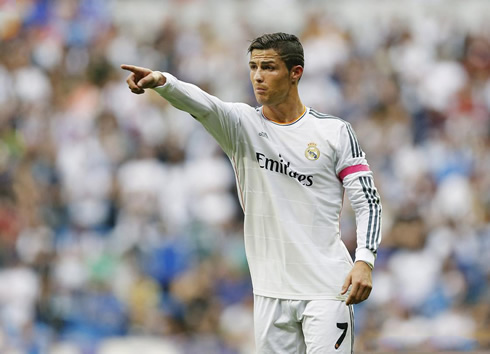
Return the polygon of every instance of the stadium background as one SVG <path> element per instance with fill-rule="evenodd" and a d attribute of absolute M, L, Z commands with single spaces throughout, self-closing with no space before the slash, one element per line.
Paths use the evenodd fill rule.
<path fill-rule="evenodd" d="M 119 353 L 253 353 L 251 286 L 242 244 L 241 219 L 231 166 L 209 135 L 187 115 L 170 107 L 153 92 L 140 96 L 130 94 L 125 83 L 126 73 L 119 69 L 121 62 L 172 72 L 179 78 L 195 83 L 225 100 L 255 103 L 248 78 L 246 49 L 250 39 L 265 32 L 280 31 L 296 33 L 304 44 L 306 55 L 305 73 L 299 87 L 305 103 L 320 111 L 337 115 L 352 123 L 371 164 L 384 205 L 384 235 L 374 274 L 374 289 L 368 301 L 356 306 L 356 352 L 429 352 L 490 350 L 490 39 L 490 1 L 336 1 L 254 0 L 214 1 L 183 0 L 151 1 L 0 0 L 0 353 L 108 354 Z M 342 218 L 343 237 L 352 253 L 355 247 L 353 214 L 347 203 Z"/>

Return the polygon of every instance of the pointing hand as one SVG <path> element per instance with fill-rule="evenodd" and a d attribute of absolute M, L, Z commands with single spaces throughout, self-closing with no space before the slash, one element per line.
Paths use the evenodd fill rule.
<path fill-rule="evenodd" d="M 136 94 L 140 94 L 144 93 L 146 88 L 152 88 L 160 86 L 166 83 L 166 79 L 162 73 L 145 68 L 136 66 L 123 64 L 121 67 L 122 69 L 127 70 L 131 72 L 127 78 L 126 81 L 130 90 Z"/>

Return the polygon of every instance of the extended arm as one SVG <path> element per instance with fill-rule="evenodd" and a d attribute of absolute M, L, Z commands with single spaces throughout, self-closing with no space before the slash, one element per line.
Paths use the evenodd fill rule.
<path fill-rule="evenodd" d="M 189 113 L 203 125 L 206 129 L 216 140 L 229 157 L 235 149 L 236 139 L 238 133 L 239 119 L 239 115 L 234 104 L 222 101 L 218 98 L 204 91 L 195 85 L 181 81 L 170 74 L 151 70 L 146 68 L 130 65 L 121 65 L 122 69 L 130 71 L 126 81 L 131 92 L 138 94 L 142 94 L 149 88 L 154 90 L 176 108 Z"/>

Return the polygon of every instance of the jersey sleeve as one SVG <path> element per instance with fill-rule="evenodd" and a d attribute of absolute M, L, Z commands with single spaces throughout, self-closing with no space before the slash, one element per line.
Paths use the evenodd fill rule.
<path fill-rule="evenodd" d="M 346 122 L 340 129 L 337 150 L 336 172 L 338 177 L 342 182 L 356 216 L 357 232 L 357 245 L 355 257 L 355 261 L 363 261 L 373 267 L 381 237 L 381 232 L 382 208 L 379 195 L 375 186 L 372 173 L 367 162 L 365 154 L 362 150 L 355 134 L 350 124 Z"/>
<path fill-rule="evenodd" d="M 153 89 L 162 97 L 166 99 L 171 105 L 178 109 L 189 113 L 204 126 L 207 131 L 212 135 L 227 155 L 230 156 L 235 149 L 235 145 L 240 121 L 235 104 L 222 101 L 218 98 L 205 92 L 197 86 L 192 84 L 180 81 L 172 75 L 168 73 L 162 73 L 166 78 L 166 83 Z"/>

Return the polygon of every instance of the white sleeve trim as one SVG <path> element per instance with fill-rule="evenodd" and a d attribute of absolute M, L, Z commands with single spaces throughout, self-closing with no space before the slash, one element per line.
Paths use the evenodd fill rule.
<path fill-rule="evenodd" d="M 355 259 L 356 263 L 358 261 L 362 261 L 366 263 L 372 268 L 374 268 L 375 258 L 376 260 L 376 255 L 368 249 L 366 248 L 360 248 L 356 249 Z"/>

